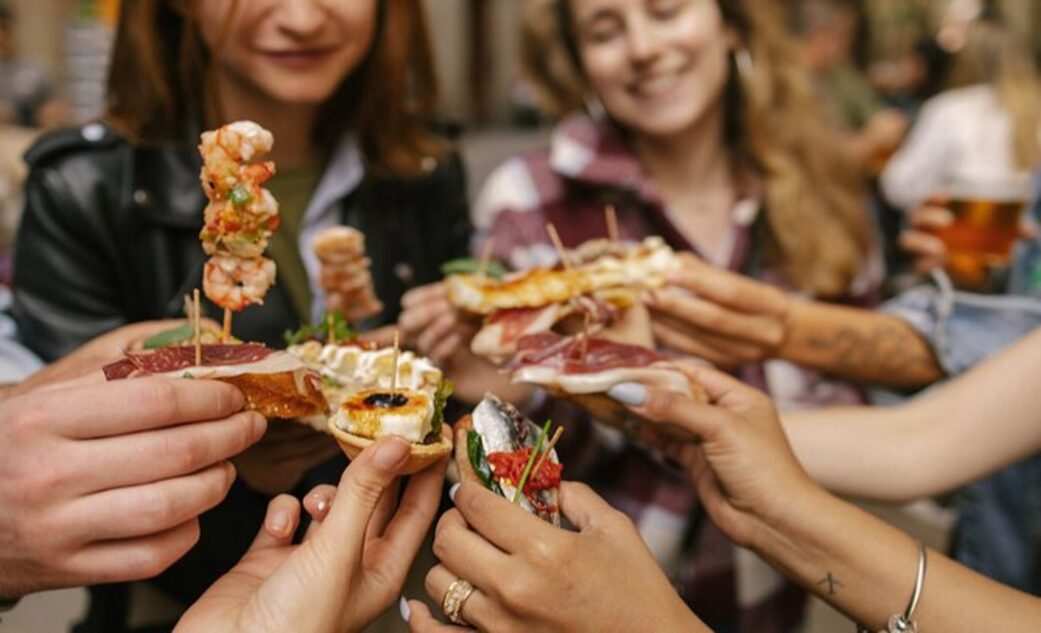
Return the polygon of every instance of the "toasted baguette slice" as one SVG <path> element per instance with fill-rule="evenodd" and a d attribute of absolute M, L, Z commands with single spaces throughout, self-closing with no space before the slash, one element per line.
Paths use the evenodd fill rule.
<path fill-rule="evenodd" d="M 409 457 L 401 473 L 407 475 L 419 472 L 438 462 L 451 454 L 453 445 L 451 431 L 447 424 L 443 427 L 442 435 L 435 443 L 421 444 L 412 443 Z M 373 443 L 373 439 L 349 433 L 339 428 L 333 418 L 328 421 L 328 432 L 332 435 L 349 459 L 355 459 L 362 451 Z"/>

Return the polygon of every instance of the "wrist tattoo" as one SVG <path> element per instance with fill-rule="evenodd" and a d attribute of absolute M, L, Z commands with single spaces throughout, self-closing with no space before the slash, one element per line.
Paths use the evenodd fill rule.
<path fill-rule="evenodd" d="M 828 596 L 833 596 L 837 593 L 839 588 L 843 588 L 845 586 L 830 572 L 828 572 L 825 578 L 818 582 L 817 585 L 826 588 Z"/>
<path fill-rule="evenodd" d="M 827 354 L 836 370 L 862 371 L 867 370 L 879 376 L 899 377 L 910 372 L 925 372 L 931 377 L 939 371 L 936 360 L 927 345 L 908 344 L 908 337 L 913 335 L 899 325 L 886 324 L 866 328 L 842 327 L 830 332 L 808 335 L 804 342 L 810 349 Z"/>

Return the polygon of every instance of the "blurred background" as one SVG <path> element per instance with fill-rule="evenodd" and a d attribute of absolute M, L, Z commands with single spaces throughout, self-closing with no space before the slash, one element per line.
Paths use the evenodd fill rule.
<path fill-rule="evenodd" d="M 984 4 L 976 0 L 865 0 L 835 3 L 824 0 L 789 0 L 791 29 L 799 38 L 802 56 L 818 80 L 819 93 L 838 131 L 866 147 L 866 178 L 875 178 L 898 147 L 923 102 L 950 86 L 950 61 L 964 44 L 965 25 L 978 15 Z M 21 209 L 20 189 L 25 170 L 21 155 L 42 129 L 86 122 L 101 113 L 110 47 L 120 0 L 0 0 L 0 282 L 9 283 L 10 240 Z M 553 120 L 539 108 L 534 92 L 520 74 L 520 3 L 516 0 L 426 0 L 441 89 L 442 118 L 460 125 L 471 190 L 476 190 L 490 170 L 506 158 L 544 143 Z M 86 600 L 78 589 L 33 596 L 0 625 L 0 631 L 61 631 L 82 612 Z M 1035 62 L 1041 62 L 1041 0 L 996 0 L 1008 26 L 1032 49 Z M 925 504 L 898 511 L 876 509 L 941 548 L 952 520 L 940 506 Z M 848 624 L 819 608 L 807 631 L 847 630 Z M 883 230 L 892 237 L 899 231 L 900 213 L 878 215 Z M 899 269 L 896 253 L 890 253 L 890 270 Z"/>

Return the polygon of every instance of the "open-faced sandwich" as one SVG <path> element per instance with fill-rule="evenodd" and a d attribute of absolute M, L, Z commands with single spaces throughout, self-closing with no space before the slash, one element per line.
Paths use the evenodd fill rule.
<path fill-rule="evenodd" d="M 552 269 L 538 268 L 506 275 L 500 279 L 478 273 L 449 275 L 445 283 L 449 301 L 464 314 L 483 318 L 482 325 L 470 344 L 473 352 L 496 363 L 504 362 L 515 354 L 517 341 L 524 336 L 553 331 L 562 334 L 598 332 L 603 337 L 634 344 L 653 345 L 649 318 L 638 297 L 641 290 L 663 286 L 667 273 L 677 265 L 674 253 L 661 238 L 651 237 L 638 244 L 622 244 L 606 240 L 593 240 L 565 253 L 569 264 Z"/>
<path fill-rule="evenodd" d="M 464 416 L 455 426 L 456 439 L 455 458 L 460 477 L 464 480 L 474 481 L 516 503 L 528 511 L 555 525 L 561 525 L 558 501 L 562 467 L 552 447 L 547 451 L 549 421 L 541 429 L 511 405 L 488 393 L 470 415 Z"/>
<path fill-rule="evenodd" d="M 701 385 L 692 381 L 682 372 L 655 350 L 639 346 L 623 344 L 593 336 L 581 335 L 563 337 L 553 333 L 523 337 L 518 344 L 518 352 L 507 366 L 513 381 L 537 385 L 553 395 L 573 401 L 591 412 L 597 420 L 625 429 L 629 428 L 633 416 L 624 406 L 607 396 L 605 392 L 618 383 L 636 381 L 653 384 L 664 389 L 678 392 L 700 401 L 707 401 L 707 394 Z"/>
<path fill-rule="evenodd" d="M 320 379 L 317 373 L 307 367 L 297 358 L 285 352 L 276 351 L 259 344 L 208 344 L 200 346 L 200 363 L 196 362 L 196 347 L 192 345 L 172 345 L 155 349 L 124 352 L 125 358 L 104 367 L 105 378 L 112 380 L 152 375 L 193 379 L 213 379 L 233 384 L 241 390 L 246 398 L 248 409 L 255 410 L 270 418 L 298 418 L 324 413 L 327 408 L 326 401 L 320 389 Z"/>

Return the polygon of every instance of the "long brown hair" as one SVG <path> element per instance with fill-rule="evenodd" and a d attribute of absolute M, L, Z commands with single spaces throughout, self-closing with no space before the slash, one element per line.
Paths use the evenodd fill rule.
<path fill-rule="evenodd" d="M 420 0 L 380 0 L 377 33 L 365 61 L 348 76 L 321 109 L 312 134 L 316 145 L 329 154 L 347 129 L 354 131 L 371 172 L 410 176 L 423 173 L 424 157 L 440 155 L 445 145 L 431 133 L 431 121 L 438 94 L 426 21 Z M 199 127 L 222 121 L 220 104 L 212 84 L 214 52 L 207 50 L 195 19 L 192 0 L 137 0 L 122 3 L 108 80 L 106 121 L 140 144 L 193 143 Z M 233 20 L 235 0 L 227 18 Z"/>
<path fill-rule="evenodd" d="M 1041 164 L 1041 79 L 1027 43 L 1004 24 L 999 15 L 988 15 L 973 22 L 968 29 L 964 46 L 955 56 L 950 74 L 950 88 L 956 88 L 988 83 L 993 85 L 1000 101 L 1010 117 L 1012 128 L 1012 153 L 1014 165 L 1021 170 L 1031 170 Z"/>
<path fill-rule="evenodd" d="M 788 280 L 799 288 L 823 296 L 836 296 L 846 292 L 866 261 L 873 235 L 864 206 L 863 185 L 856 169 L 822 121 L 807 72 L 796 60 L 782 14 L 775 3 L 764 0 L 716 0 L 723 16 L 755 63 L 750 77 L 742 76 L 734 59 L 724 97 L 726 141 L 738 157 L 748 162 L 762 175 L 764 183 L 767 232 L 766 256 L 783 270 Z M 582 109 L 587 88 L 583 75 L 578 44 L 573 32 L 567 0 L 528 0 L 523 20 L 522 57 L 526 73 L 547 106 L 559 115 Z"/>

